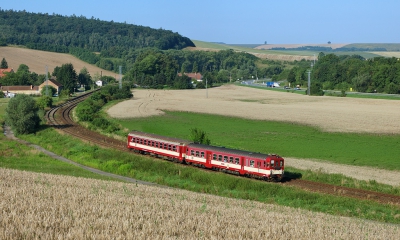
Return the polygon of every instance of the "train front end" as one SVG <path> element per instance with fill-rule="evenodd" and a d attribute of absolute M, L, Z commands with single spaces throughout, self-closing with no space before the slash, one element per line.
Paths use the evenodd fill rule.
<path fill-rule="evenodd" d="M 279 181 L 283 181 L 282 180 L 284 176 L 284 159 L 278 155 L 272 154 L 266 159 L 267 163 L 267 169 L 270 171 L 269 180 Z"/>

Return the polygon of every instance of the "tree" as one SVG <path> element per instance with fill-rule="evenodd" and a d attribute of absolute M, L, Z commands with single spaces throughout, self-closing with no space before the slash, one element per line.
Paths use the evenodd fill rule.
<path fill-rule="evenodd" d="M 30 73 L 29 67 L 25 64 L 20 64 L 20 66 L 18 68 L 17 73 Z"/>
<path fill-rule="evenodd" d="M 7 69 L 8 68 L 8 64 L 5 58 L 3 58 L 0 65 L 0 69 Z"/>
<path fill-rule="evenodd" d="M 92 81 L 92 79 L 86 67 L 82 68 L 78 76 L 78 81 L 79 85 L 82 85 L 86 86 L 90 85 L 90 84 Z"/>
<path fill-rule="evenodd" d="M 57 93 L 57 89 L 52 86 L 48 85 L 46 85 L 42 88 L 41 93 L 42 96 L 47 96 L 51 97 L 52 96 L 56 93 Z"/>
<path fill-rule="evenodd" d="M 53 76 L 56 76 L 58 82 L 60 82 L 65 90 L 69 90 L 70 92 L 74 92 L 74 88 L 76 87 L 77 79 L 77 75 L 75 70 L 72 64 L 70 63 L 68 64 L 64 64 L 60 67 L 56 67 L 53 72 Z"/>
<path fill-rule="evenodd" d="M 211 143 L 210 139 L 206 136 L 206 132 L 201 130 L 197 128 L 194 128 L 190 129 L 191 133 L 190 138 L 191 138 L 193 142 L 201 144 L 210 145 Z"/>
<path fill-rule="evenodd" d="M 27 134 L 35 132 L 39 124 L 40 120 L 37 113 L 38 109 L 37 105 L 34 99 L 30 96 L 23 94 L 19 94 L 10 100 L 6 109 L 6 114 L 5 116 L 6 122 L 13 130 L 17 134 Z"/>

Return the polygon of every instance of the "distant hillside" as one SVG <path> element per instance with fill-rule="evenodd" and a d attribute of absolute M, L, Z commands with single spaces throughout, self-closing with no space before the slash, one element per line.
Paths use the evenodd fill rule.
<path fill-rule="evenodd" d="M 113 52 L 134 50 L 149 47 L 157 48 L 161 50 L 174 49 L 180 49 L 194 45 L 190 39 L 168 30 L 156 29 L 124 23 L 110 22 L 100 20 L 94 18 L 88 19 L 82 16 L 76 16 L 74 15 L 69 17 L 56 14 L 31 13 L 24 11 L 17 11 L 0 9 L 0 45 L 4 46 L 9 44 L 16 45 L 24 45 L 30 48 L 35 49 L 57 52 L 70 52 L 71 48 L 81 48 L 93 52 L 97 52 L 108 51 L 109 54 Z"/>

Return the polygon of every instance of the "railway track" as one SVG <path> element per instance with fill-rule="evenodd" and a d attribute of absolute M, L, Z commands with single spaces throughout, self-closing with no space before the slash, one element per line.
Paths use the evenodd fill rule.
<path fill-rule="evenodd" d="M 48 124 L 67 134 L 71 135 L 84 141 L 106 148 L 110 148 L 122 151 L 130 152 L 126 147 L 126 142 L 102 135 L 102 134 L 89 130 L 74 122 L 71 112 L 76 107 L 78 103 L 86 99 L 92 93 L 88 93 L 77 97 L 57 107 L 53 108 L 46 113 L 46 116 Z M 360 199 L 365 200 L 370 200 L 386 204 L 392 204 L 400 206 L 400 196 L 387 194 L 376 192 L 333 185 L 309 181 L 301 179 L 286 179 L 282 184 L 300 188 L 307 191 L 333 195 Z"/>

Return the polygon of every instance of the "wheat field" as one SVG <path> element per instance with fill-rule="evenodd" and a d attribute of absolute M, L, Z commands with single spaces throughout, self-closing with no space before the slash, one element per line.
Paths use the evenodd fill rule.
<path fill-rule="evenodd" d="M 0 168 L 0 239 L 7 239 L 396 239 L 400 234 L 399 225 L 381 223 L 351 218 L 334 216 L 297 209 L 250 201 L 226 198 L 180 190 L 125 183 L 21 171 Z"/>

